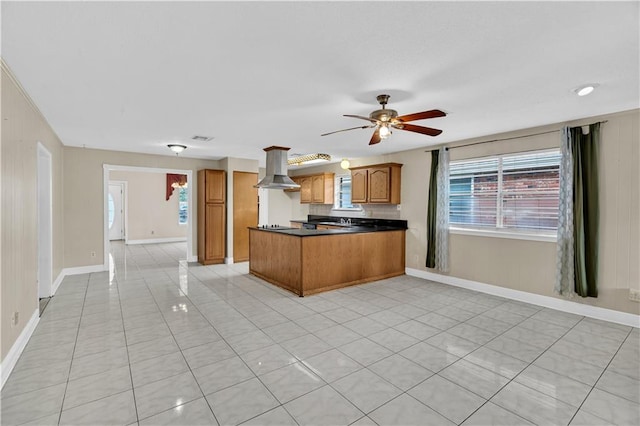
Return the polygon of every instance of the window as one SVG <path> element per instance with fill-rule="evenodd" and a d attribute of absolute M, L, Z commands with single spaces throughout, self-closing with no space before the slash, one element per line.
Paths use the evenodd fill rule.
<path fill-rule="evenodd" d="M 351 203 L 351 174 L 347 175 L 342 175 L 336 176 L 335 185 L 335 196 L 334 209 L 345 210 L 361 210 L 360 205 L 355 205 Z"/>
<path fill-rule="evenodd" d="M 182 225 L 187 224 L 188 216 L 188 193 L 186 187 L 179 187 L 179 224 Z"/>
<path fill-rule="evenodd" d="M 560 154 L 558 150 L 520 154 L 513 154 L 460 161 L 451 161 L 450 166 L 450 210 L 449 215 L 450 225 L 454 227 L 505 230 L 522 230 L 553 231 L 557 229 L 559 197 L 559 174 Z"/>

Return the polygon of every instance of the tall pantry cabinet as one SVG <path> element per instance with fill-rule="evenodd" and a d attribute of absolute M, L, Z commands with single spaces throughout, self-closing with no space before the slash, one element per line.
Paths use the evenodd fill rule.
<path fill-rule="evenodd" d="M 205 169 L 198 171 L 198 228 L 197 232 L 198 248 L 198 262 L 204 265 L 224 263 L 226 242 L 226 198 L 225 194 L 226 182 L 226 175 L 224 170 L 215 170 Z"/>

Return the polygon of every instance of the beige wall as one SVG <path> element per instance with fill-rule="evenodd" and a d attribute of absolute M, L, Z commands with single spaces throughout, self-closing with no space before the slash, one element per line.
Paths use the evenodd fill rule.
<path fill-rule="evenodd" d="M 583 119 L 561 124 L 571 126 L 583 125 L 608 119 L 602 126 L 602 144 L 600 152 L 600 203 L 599 298 L 572 299 L 578 302 L 640 315 L 640 304 L 628 299 L 630 288 L 640 290 L 640 201 L 640 172 L 639 132 L 640 110 Z M 547 296 L 554 296 L 556 243 L 452 234 L 450 241 L 451 276 L 457 277 Z M 400 218 L 408 221 L 406 261 L 407 267 L 425 270 L 426 244 L 426 216 L 430 167 L 430 154 L 423 148 L 381 156 L 351 159 L 352 166 L 391 162 L 402 163 L 402 200 Z M 509 138 L 505 141 L 497 141 L 451 150 L 451 160 L 512 152 L 559 147 L 560 132 L 530 137 L 521 137 L 529 134 L 559 130 L 561 123 L 553 125 L 462 141 L 456 144 L 463 144 Z M 291 174 L 304 174 L 326 171 L 340 172 L 338 163 L 295 170 Z M 290 212 L 293 207 L 285 203 L 280 209 Z M 311 211 L 326 211 L 326 208 L 311 207 Z M 289 203 L 300 201 L 289 197 Z"/>
<path fill-rule="evenodd" d="M 194 200 L 197 193 L 197 170 L 207 168 L 220 169 L 219 161 L 187 158 L 170 155 L 164 156 L 69 147 L 64 147 L 64 201 L 65 211 L 64 226 L 65 232 L 64 263 L 65 267 L 77 267 L 103 264 L 103 228 L 104 224 L 103 187 L 103 164 L 167 169 L 192 170 L 193 174 L 192 193 Z M 197 226 L 192 226 L 192 254 L 197 254 Z M 194 207 L 192 221 L 197 224 L 196 210 Z M 90 252 L 95 252 L 96 256 L 92 257 Z"/>
<path fill-rule="evenodd" d="M 63 167 L 63 147 L 59 139 L 2 61 L 1 92 L 1 183 L 1 234 L 2 244 L 0 288 L 1 309 L 0 314 L 1 331 L 0 351 L 3 360 L 32 315 L 38 308 L 37 261 L 37 188 L 36 184 L 37 168 L 37 142 L 41 142 L 52 155 L 53 223 L 53 257 L 52 280 L 56 279 L 63 269 Z M 19 322 L 15 327 L 11 327 L 11 314 L 19 311 Z"/>
<path fill-rule="evenodd" d="M 127 182 L 127 192 L 126 207 L 128 228 L 126 232 L 128 240 L 149 240 L 167 238 L 186 238 L 188 229 L 187 224 L 179 225 L 179 199 L 178 190 L 176 189 L 170 199 L 166 201 L 166 173 L 160 173 L 123 171 L 110 171 L 110 180 L 123 181 Z M 195 175 L 192 180 L 196 180 Z"/>

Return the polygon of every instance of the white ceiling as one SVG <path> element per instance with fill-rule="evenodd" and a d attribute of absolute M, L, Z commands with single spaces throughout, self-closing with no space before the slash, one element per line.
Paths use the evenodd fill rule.
<path fill-rule="evenodd" d="M 263 148 L 271 145 L 290 146 L 295 153 L 328 152 L 335 160 L 387 153 L 639 107 L 639 2 L 584 2 L 81 2 L 2 2 L 2 56 L 66 145 L 171 155 L 166 143 L 183 143 L 189 147 L 182 156 L 217 159 L 228 156 L 264 160 Z M 366 115 L 378 107 L 375 94 L 391 94 L 389 106 L 404 114 L 437 108 L 446 111 L 449 116 L 415 123 L 445 130 L 436 138 L 399 130 L 377 146 L 368 146 L 371 130 L 356 130 L 324 137 L 319 134 L 368 123 L 341 114 Z M 601 85 L 591 96 L 578 98 L 571 89 L 592 81 Z M 193 135 L 214 136 L 210 143 L 189 140 Z"/>

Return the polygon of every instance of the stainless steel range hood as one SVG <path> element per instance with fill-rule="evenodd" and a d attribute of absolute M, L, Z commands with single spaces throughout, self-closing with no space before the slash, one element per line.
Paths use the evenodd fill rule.
<path fill-rule="evenodd" d="M 266 153 L 266 176 L 255 186 L 256 188 L 277 189 L 285 189 L 297 188 L 301 187 L 288 177 L 287 172 L 287 152 L 290 148 L 276 146 L 272 146 L 264 149 Z"/>

